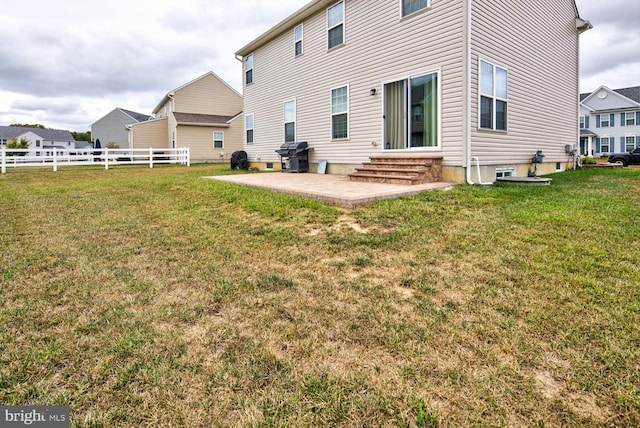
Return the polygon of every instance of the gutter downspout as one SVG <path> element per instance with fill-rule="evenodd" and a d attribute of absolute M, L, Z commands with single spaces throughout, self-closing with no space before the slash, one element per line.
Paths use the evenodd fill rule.
<path fill-rule="evenodd" d="M 475 184 L 471 179 L 471 134 L 470 130 L 471 112 L 471 58 L 471 39 L 472 1 L 474 0 L 466 0 L 466 30 L 465 53 L 466 60 L 465 75 L 466 84 L 465 107 L 465 119 L 463 122 L 464 129 L 463 134 L 466 152 L 464 161 L 466 165 L 466 182 L 471 185 Z"/>

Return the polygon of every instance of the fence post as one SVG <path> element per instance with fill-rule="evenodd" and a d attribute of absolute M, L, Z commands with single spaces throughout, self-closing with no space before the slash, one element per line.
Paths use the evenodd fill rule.
<path fill-rule="evenodd" d="M 104 149 L 105 163 L 105 169 L 108 170 L 109 168 L 109 163 L 108 165 L 109 159 L 109 149 L 107 148 Z"/>
<path fill-rule="evenodd" d="M 186 165 L 188 167 L 190 167 L 190 147 L 185 147 Z"/>
<path fill-rule="evenodd" d="M 1 166 L 1 173 L 6 173 L 6 148 L 7 147 L 3 146 L 1 148 L 1 155 L 0 153 L 1 162 L 0 160 Z"/>
<path fill-rule="evenodd" d="M 53 151 L 53 171 L 56 172 L 57 172 L 57 149 L 54 148 Z"/>
<path fill-rule="evenodd" d="M 153 166 L 153 148 L 150 147 L 149 150 L 149 166 L 152 170 Z"/>

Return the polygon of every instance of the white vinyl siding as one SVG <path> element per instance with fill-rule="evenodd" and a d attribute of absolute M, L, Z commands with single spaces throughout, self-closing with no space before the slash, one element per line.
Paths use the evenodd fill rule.
<path fill-rule="evenodd" d="M 299 24 L 301 25 L 296 26 L 294 30 L 294 52 L 295 56 L 298 56 L 303 54 L 303 24 Z"/>
<path fill-rule="evenodd" d="M 433 3 L 428 13 L 418 13 L 408 20 L 400 20 L 399 3 L 380 0 L 366 2 L 349 2 L 346 6 L 346 23 L 348 43 L 340 48 L 327 53 L 327 31 L 326 8 L 311 16 L 304 18 L 304 56 L 296 58 L 292 53 L 292 27 L 268 43 L 253 50 L 260 71 L 259 78 L 245 93 L 245 111 L 256 114 L 256 144 L 244 149 L 252 156 L 257 156 L 266 161 L 279 161 L 275 151 L 282 143 L 282 104 L 274 106 L 273 100 L 288 100 L 294 93 L 297 101 L 296 139 L 307 142 L 312 149 L 309 160 L 314 164 L 319 159 L 328 159 L 330 164 L 358 166 L 372 155 L 382 153 L 384 146 L 382 110 L 384 83 L 415 76 L 421 76 L 432 70 L 440 70 L 440 151 L 447 165 L 461 165 L 463 157 L 463 129 L 460 125 L 460 118 L 464 116 L 463 91 L 463 39 L 460 35 L 464 32 L 463 4 L 461 0 Z M 331 140 L 331 90 L 345 85 L 349 87 L 348 124 L 347 139 Z M 415 148 L 412 153 L 434 154 L 434 148 L 421 150 Z M 376 95 L 370 96 L 371 89 L 376 89 Z M 370 31 L 375 24 L 376 31 Z"/>
<path fill-rule="evenodd" d="M 292 100 L 284 103 L 284 142 L 292 142 L 296 141 L 296 100 Z"/>
<path fill-rule="evenodd" d="M 344 0 L 327 9 L 327 19 L 328 49 L 344 44 L 345 27 L 344 23 L 345 17 Z"/>
<path fill-rule="evenodd" d="M 509 2 L 509 7 L 505 7 L 505 2 L 498 0 L 484 0 L 481 7 L 472 7 L 471 59 L 471 90 L 472 96 L 471 115 L 473 119 L 471 133 L 471 157 L 478 157 L 483 165 L 501 165 L 528 164 L 536 150 L 543 150 L 545 163 L 566 161 L 565 144 L 576 144 L 579 113 L 576 103 L 579 88 L 578 69 L 578 38 L 575 26 L 576 12 L 574 2 L 564 0 L 557 2 Z M 508 70 L 508 132 L 487 132 L 476 126 L 479 115 L 479 72 L 481 59 L 504 68 Z M 522 22 L 527 22 L 535 14 L 536 30 L 523 32 Z M 544 134 L 554 136 L 548 139 L 541 135 L 540 124 L 544 124 Z M 437 2 L 432 4 L 435 11 Z M 443 117 L 443 127 L 447 126 Z"/>

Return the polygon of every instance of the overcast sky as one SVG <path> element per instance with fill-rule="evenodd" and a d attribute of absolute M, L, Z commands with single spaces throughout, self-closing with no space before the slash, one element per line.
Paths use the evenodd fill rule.
<path fill-rule="evenodd" d="M 90 125 L 117 107 L 149 114 L 166 93 L 211 70 L 240 92 L 242 71 L 233 53 L 310 0 L 113 0 L 107 1 L 67 0 L 4 0 L 0 5 L 0 126 L 15 123 L 39 123 L 52 128 L 88 132 Z M 640 3 L 636 0 L 576 0 L 581 16 L 594 24 L 594 28 L 581 36 L 581 92 L 593 91 L 602 84 L 614 88 L 640 86 Z"/>

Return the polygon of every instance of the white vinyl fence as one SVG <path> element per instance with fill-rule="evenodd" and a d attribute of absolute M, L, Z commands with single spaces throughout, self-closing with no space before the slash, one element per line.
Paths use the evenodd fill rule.
<path fill-rule="evenodd" d="M 39 156 L 34 156 L 33 151 L 26 149 L 9 149 L 3 146 L 0 150 L 0 165 L 2 173 L 6 173 L 6 167 L 52 167 L 54 172 L 59 166 L 96 165 L 104 165 L 105 169 L 115 165 L 147 165 L 152 169 L 154 165 L 163 164 L 177 164 L 190 166 L 190 151 L 189 147 L 173 149 L 166 148 L 132 149 L 112 149 L 108 148 L 100 149 L 67 150 L 47 149 L 41 151 Z"/>

